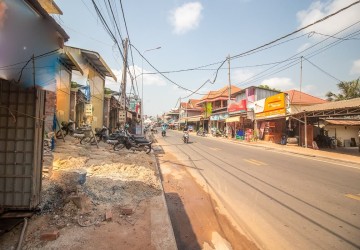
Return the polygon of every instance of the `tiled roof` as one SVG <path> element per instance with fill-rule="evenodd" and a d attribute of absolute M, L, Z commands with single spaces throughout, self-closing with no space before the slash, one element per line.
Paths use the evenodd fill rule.
<path fill-rule="evenodd" d="M 200 101 L 216 99 L 217 98 L 224 97 L 228 97 L 229 91 L 229 86 L 226 86 L 218 90 L 214 91 L 208 91 L 210 92 L 206 95 L 202 97 Z M 233 85 L 231 85 L 231 93 L 234 93 L 240 91 L 240 88 L 237 87 Z"/>
<path fill-rule="evenodd" d="M 295 104 L 310 105 L 326 103 L 327 101 L 322 99 L 297 90 L 289 90 L 284 92 L 288 94 L 290 102 L 290 104 Z"/>
<path fill-rule="evenodd" d="M 354 98 L 352 99 L 340 101 L 326 102 L 326 103 L 309 106 L 303 108 L 304 111 L 319 111 L 332 110 L 350 108 L 360 108 L 360 98 Z"/>
<path fill-rule="evenodd" d="M 200 102 L 200 100 L 196 99 L 189 99 L 189 103 L 192 108 L 197 108 L 196 104 Z"/>
<path fill-rule="evenodd" d="M 189 99 L 188 102 L 181 102 L 181 104 L 180 108 L 190 110 L 197 110 L 201 111 L 203 109 L 200 107 L 195 105 L 200 102 L 200 100 L 194 99 Z"/>

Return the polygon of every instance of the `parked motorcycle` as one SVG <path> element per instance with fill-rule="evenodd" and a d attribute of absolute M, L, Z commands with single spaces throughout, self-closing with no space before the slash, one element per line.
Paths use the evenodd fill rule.
<path fill-rule="evenodd" d="M 148 154 L 151 150 L 151 146 L 152 142 L 143 137 L 137 136 L 135 136 L 126 131 L 125 132 L 125 133 L 122 141 L 118 141 L 115 145 L 114 143 L 114 149 L 115 151 L 119 150 L 124 147 L 130 150 L 135 151 L 144 151 Z"/>
<path fill-rule="evenodd" d="M 186 142 L 186 144 L 189 143 L 189 132 L 188 131 L 184 131 L 183 138 L 182 138 L 185 144 Z"/>
<path fill-rule="evenodd" d="M 114 151 L 117 151 L 125 147 L 130 150 L 137 151 L 142 151 L 142 150 L 148 153 L 151 151 L 151 146 L 152 142 L 148 140 L 144 137 L 139 135 L 133 135 L 126 131 L 122 131 L 122 132 L 118 138 L 117 137 L 117 142 L 115 143 L 113 147 Z"/>
<path fill-rule="evenodd" d="M 61 139 L 66 136 L 69 135 L 79 139 L 85 138 L 89 133 L 90 135 L 91 128 L 92 127 L 88 125 L 81 127 L 79 127 L 75 129 L 73 128 L 74 124 L 74 122 L 70 120 L 69 122 L 62 122 L 61 125 L 62 125 L 61 129 L 57 131 L 55 136 L 56 136 L 57 139 Z"/>
<path fill-rule="evenodd" d="M 74 122 L 70 120 L 68 121 L 70 122 L 61 122 L 61 128 L 56 133 L 56 138 L 61 139 L 67 135 L 73 135 L 74 131 L 73 124 L 74 126 Z"/>
<path fill-rule="evenodd" d="M 196 134 L 198 135 L 196 136 L 203 136 L 204 138 L 205 134 L 205 131 L 200 129 L 199 129 Z"/>

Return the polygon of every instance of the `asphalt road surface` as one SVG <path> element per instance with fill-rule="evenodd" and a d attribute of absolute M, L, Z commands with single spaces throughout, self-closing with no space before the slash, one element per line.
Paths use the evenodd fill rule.
<path fill-rule="evenodd" d="M 237 144 L 217 139 L 190 135 L 190 144 L 184 144 L 181 139 L 181 133 L 168 130 L 167 135 L 164 139 L 167 147 L 175 152 L 178 157 L 192 164 L 191 171 L 196 171 L 198 175 L 216 194 L 238 225 L 263 249 L 360 249 L 360 164 L 337 163 L 288 153 L 281 153 L 273 150 Z"/>

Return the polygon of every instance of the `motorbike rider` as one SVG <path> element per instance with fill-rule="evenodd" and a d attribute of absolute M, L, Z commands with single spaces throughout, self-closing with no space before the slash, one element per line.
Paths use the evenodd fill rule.
<path fill-rule="evenodd" d="M 165 135 L 166 134 L 166 130 L 167 128 L 166 124 L 163 124 L 161 130 L 162 130 L 162 134 Z"/>

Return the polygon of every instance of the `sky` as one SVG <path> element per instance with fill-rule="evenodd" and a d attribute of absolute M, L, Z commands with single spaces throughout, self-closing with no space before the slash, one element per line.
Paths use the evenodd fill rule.
<path fill-rule="evenodd" d="M 297 89 L 323 99 L 328 91 L 338 92 L 337 84 L 341 81 L 351 81 L 360 77 L 360 3 L 321 22 L 261 49 L 241 56 L 237 56 L 282 37 L 358 1 L 352 0 L 323 0 L 319 1 L 301 0 L 233 0 L 193 1 L 171 0 L 121 0 L 126 21 L 125 25 L 119 0 L 96 0 L 99 9 L 110 28 L 122 44 L 110 10 L 105 4 L 111 3 L 118 28 L 123 39 L 128 36 L 132 45 L 129 51 L 129 69 L 135 77 L 134 85 L 135 91 L 144 101 L 144 115 L 159 115 L 177 106 L 179 100 L 186 101 L 190 98 L 199 99 L 210 90 L 217 90 L 229 84 L 229 62 L 222 64 L 230 54 L 230 83 L 242 88 L 264 84 L 283 91 Z M 70 36 L 67 45 L 95 51 L 99 53 L 117 76 L 117 83 L 110 79 L 106 79 L 106 87 L 119 91 L 123 61 L 116 45 L 104 28 L 91 0 L 56 0 L 57 5 L 62 9 L 63 15 L 54 17 Z M 126 92 L 134 94 L 129 77 Z M 189 94 L 203 86 L 196 94 Z M 147 59 L 145 60 L 139 55 L 138 51 Z M 160 74 L 156 72 L 169 72 Z"/>

